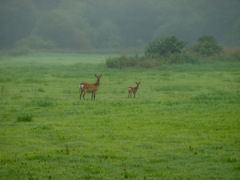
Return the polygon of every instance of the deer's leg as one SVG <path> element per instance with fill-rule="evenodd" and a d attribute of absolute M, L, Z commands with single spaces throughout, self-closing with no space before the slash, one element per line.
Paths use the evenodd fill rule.
<path fill-rule="evenodd" d="M 133 92 L 134 94 L 134 99 L 135 97 L 135 92 Z"/>
<path fill-rule="evenodd" d="M 85 97 L 86 91 L 84 91 L 83 98 L 85 101 Z"/>
<path fill-rule="evenodd" d="M 94 91 L 93 93 L 92 91 L 91 99 L 92 101 L 93 97 Z"/>
<path fill-rule="evenodd" d="M 80 99 L 81 101 L 81 95 L 82 97 L 83 90 L 81 88 Z"/>

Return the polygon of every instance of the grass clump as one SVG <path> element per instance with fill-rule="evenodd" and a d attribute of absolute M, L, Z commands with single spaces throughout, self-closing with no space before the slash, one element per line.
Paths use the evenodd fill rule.
<path fill-rule="evenodd" d="M 17 118 L 18 123 L 19 122 L 31 122 L 33 120 L 32 115 L 28 114 L 23 115 L 19 116 Z"/>
<path fill-rule="evenodd" d="M 53 106 L 53 102 L 47 97 L 42 97 L 42 98 L 31 100 L 33 101 L 29 104 L 36 106 L 43 107 L 48 107 Z"/>

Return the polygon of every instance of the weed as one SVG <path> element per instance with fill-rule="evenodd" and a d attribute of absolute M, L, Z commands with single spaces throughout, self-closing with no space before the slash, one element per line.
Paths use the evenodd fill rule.
<path fill-rule="evenodd" d="M 239 164 L 235 166 L 235 169 L 239 171 L 240 169 L 240 164 Z"/>
<path fill-rule="evenodd" d="M 38 88 L 37 91 L 40 92 L 45 92 L 43 88 Z"/>
<path fill-rule="evenodd" d="M 227 157 L 227 162 L 232 163 L 237 162 L 237 158 L 233 157 L 229 157 L 228 159 Z"/>

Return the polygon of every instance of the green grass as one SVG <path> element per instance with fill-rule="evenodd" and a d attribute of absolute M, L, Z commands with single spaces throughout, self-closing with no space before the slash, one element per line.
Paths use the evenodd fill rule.
<path fill-rule="evenodd" d="M 32 115 L 26 114 L 27 115 L 22 115 L 17 117 L 17 120 L 20 122 L 31 122 L 32 120 Z"/>
<path fill-rule="evenodd" d="M 16 57 L 0 56 L 0 169 L 1 179 L 240 179 L 240 173 L 240 85 L 240 62 L 215 62 L 210 64 L 164 66 L 153 69 L 107 69 L 104 64 L 107 55 L 67 54 L 37 54 L 28 56 Z M 103 74 L 95 101 L 91 101 L 91 94 L 86 94 L 86 101 L 80 101 L 78 85 L 82 82 L 92 83 L 96 81 L 95 74 Z M 127 86 L 135 86 L 135 81 L 142 81 L 135 98 L 128 98 Z M 19 122 L 18 117 L 25 120 Z M 27 121 L 29 115 L 31 120 Z"/>

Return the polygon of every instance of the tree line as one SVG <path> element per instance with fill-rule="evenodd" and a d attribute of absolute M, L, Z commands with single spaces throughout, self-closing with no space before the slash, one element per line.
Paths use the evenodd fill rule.
<path fill-rule="evenodd" d="M 227 1 L 223 0 L 201 0 L 197 1 L 189 0 L 182 0 L 178 1 L 168 0 L 120 0 L 52 0 L 20 0 L 0 0 L 0 50 L 12 47 L 26 49 L 69 49 L 78 50 L 96 48 L 122 48 L 135 47 L 144 48 L 147 43 L 156 38 L 174 35 L 190 44 L 196 43 L 197 38 L 204 34 L 209 34 L 213 36 L 224 46 L 240 46 L 240 1 L 234 0 Z"/>
<path fill-rule="evenodd" d="M 218 61 L 236 62 L 240 61 L 240 50 L 236 49 L 229 51 L 224 50 L 218 43 L 214 37 L 210 35 L 204 35 L 198 38 L 196 43 L 190 47 L 186 49 L 187 42 L 180 40 L 175 36 L 168 36 L 158 39 L 149 42 L 144 51 L 144 55 L 126 56 L 114 57 L 112 58 L 110 57 L 106 59 L 106 67 L 111 68 L 129 68 L 133 67 L 148 68 L 155 68 L 163 65 L 180 64 L 189 63 L 194 64 Z"/>

